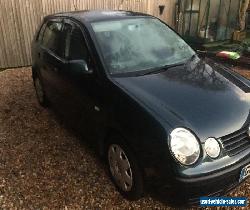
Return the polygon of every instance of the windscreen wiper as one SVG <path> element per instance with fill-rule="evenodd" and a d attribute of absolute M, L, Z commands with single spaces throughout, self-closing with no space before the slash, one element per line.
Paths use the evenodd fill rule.
<path fill-rule="evenodd" d="M 144 76 L 145 75 L 154 74 L 162 72 L 171 68 L 184 65 L 186 63 L 177 63 L 175 64 L 166 65 L 159 67 L 155 68 L 150 71 L 143 74 L 140 74 Z"/>

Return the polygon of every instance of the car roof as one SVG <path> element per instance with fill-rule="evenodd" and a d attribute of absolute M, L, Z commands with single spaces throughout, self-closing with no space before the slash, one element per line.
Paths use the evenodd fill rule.
<path fill-rule="evenodd" d="M 47 16 L 47 18 L 60 17 L 66 17 L 73 18 L 81 22 L 96 22 L 105 20 L 109 20 L 122 19 L 137 17 L 143 17 L 150 16 L 150 15 L 138 12 L 129 11 L 119 10 L 83 10 L 81 11 L 76 11 L 59 13 L 52 15 Z"/>

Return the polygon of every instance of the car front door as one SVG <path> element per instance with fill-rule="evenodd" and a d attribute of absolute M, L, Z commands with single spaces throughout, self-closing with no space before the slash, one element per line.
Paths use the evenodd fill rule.
<path fill-rule="evenodd" d="M 63 82 L 63 90 L 65 98 L 63 99 L 67 101 L 67 106 L 64 112 L 68 115 L 67 116 L 73 124 L 74 128 L 82 133 L 92 137 L 96 134 L 96 130 L 98 126 L 97 122 L 103 118 L 102 114 L 104 113 L 100 110 L 99 105 L 100 98 L 98 96 L 101 90 L 101 86 L 99 78 L 96 73 L 96 66 L 95 66 L 86 40 L 83 31 L 79 25 L 75 23 L 70 20 L 64 19 L 64 28 L 71 29 L 67 30 L 67 34 L 66 47 L 65 51 L 68 64 L 68 68 L 63 70 L 62 72 L 61 78 Z M 85 66 L 82 64 L 86 64 Z"/>

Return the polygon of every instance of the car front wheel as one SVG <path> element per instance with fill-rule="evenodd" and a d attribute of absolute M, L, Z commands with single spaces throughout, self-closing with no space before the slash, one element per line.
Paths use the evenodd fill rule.
<path fill-rule="evenodd" d="M 128 199 L 132 200 L 136 200 L 140 198 L 142 196 L 143 192 L 143 180 L 141 171 L 139 168 L 135 158 L 127 146 L 120 141 L 111 141 L 108 146 L 107 152 L 107 156 L 109 168 L 110 175 L 119 192 L 125 197 Z"/>

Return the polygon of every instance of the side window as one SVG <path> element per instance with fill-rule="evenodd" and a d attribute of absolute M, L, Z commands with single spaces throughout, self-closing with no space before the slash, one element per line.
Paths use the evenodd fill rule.
<path fill-rule="evenodd" d="M 72 60 L 77 60 L 84 59 L 87 63 L 88 61 L 88 53 L 87 46 L 85 42 L 84 37 L 82 33 L 82 32 L 79 27 L 75 26 L 71 34 L 70 41 L 69 54 L 69 58 Z"/>
<path fill-rule="evenodd" d="M 59 56 L 62 57 L 64 56 L 64 46 L 62 38 L 62 32 L 61 34 L 62 26 L 63 26 L 61 22 L 54 22 L 50 21 L 52 22 L 48 22 L 45 30 L 43 35 L 42 44 L 43 46 L 52 51 Z"/>

